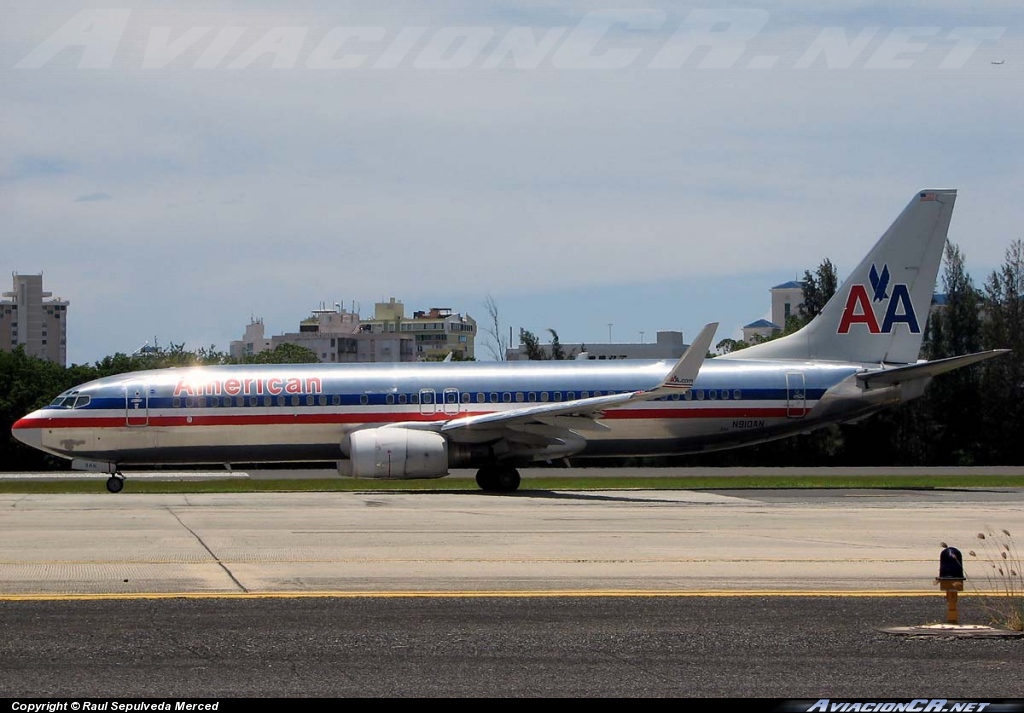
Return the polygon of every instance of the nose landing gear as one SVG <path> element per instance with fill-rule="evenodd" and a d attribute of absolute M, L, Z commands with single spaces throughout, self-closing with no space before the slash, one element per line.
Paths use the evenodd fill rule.
<path fill-rule="evenodd" d="M 110 475 L 106 482 L 106 489 L 111 493 L 116 493 L 121 492 L 124 487 L 125 479 L 123 475 L 118 471 Z"/>

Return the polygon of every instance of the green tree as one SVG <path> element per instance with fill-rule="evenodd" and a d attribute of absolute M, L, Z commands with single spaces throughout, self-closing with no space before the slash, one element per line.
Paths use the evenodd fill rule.
<path fill-rule="evenodd" d="M 560 343 L 559 335 L 552 327 L 547 330 L 549 332 L 552 338 L 551 345 L 551 359 L 556 360 L 564 360 L 568 358 L 563 347 Z"/>
<path fill-rule="evenodd" d="M 737 340 L 730 338 L 726 338 L 721 340 L 715 345 L 715 349 L 718 354 L 726 354 L 749 347 L 751 344 L 743 340 Z"/>
<path fill-rule="evenodd" d="M 58 395 L 72 386 L 68 370 L 58 364 L 25 355 L 22 345 L 9 352 L 0 351 L 0 434 L 0 466 L 5 470 L 32 470 L 49 469 L 55 460 L 39 451 L 27 447 L 15 440 L 10 432 L 14 422 L 29 413 L 49 403 Z"/>
<path fill-rule="evenodd" d="M 984 420 L 989 463 L 1003 465 L 1024 463 L 1024 440 L 1020 436 L 1020 425 L 1024 412 L 1024 306 L 1024 243 L 1019 238 L 1007 248 L 1003 265 L 991 273 L 984 287 L 984 307 L 986 316 L 982 328 L 982 341 L 986 349 L 1001 348 L 1011 349 L 1010 353 L 984 363 L 981 390 L 985 397 Z"/>
<path fill-rule="evenodd" d="M 807 270 L 801 283 L 803 294 L 803 300 L 795 315 L 791 316 L 784 329 L 784 333 L 791 333 L 803 327 L 819 314 L 838 289 L 838 277 L 835 265 L 826 257 L 819 265 L 813 274 Z"/>
<path fill-rule="evenodd" d="M 530 331 L 525 329 L 520 329 L 520 341 L 522 346 L 525 350 L 526 354 L 528 360 L 546 360 L 548 357 L 535 334 Z"/>
<path fill-rule="evenodd" d="M 970 465 L 985 462 L 984 429 L 978 414 L 982 408 L 980 385 L 981 370 L 975 366 L 941 375 L 932 382 L 923 396 L 883 416 L 876 417 L 865 428 L 880 452 L 891 451 L 902 463 L 908 456 L 914 465 Z M 965 256 L 958 246 L 947 240 L 941 284 L 946 296 L 946 305 L 928 315 L 922 352 L 926 358 L 937 359 L 979 351 L 981 337 L 980 294 L 965 266 Z"/>

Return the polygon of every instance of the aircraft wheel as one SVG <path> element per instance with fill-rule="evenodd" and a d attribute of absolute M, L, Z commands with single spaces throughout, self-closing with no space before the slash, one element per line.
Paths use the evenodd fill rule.
<path fill-rule="evenodd" d="M 476 482 L 481 489 L 486 492 L 491 492 L 497 490 L 497 475 L 495 466 L 486 466 L 478 469 L 476 476 Z"/>
<path fill-rule="evenodd" d="M 124 488 L 124 477 L 116 474 L 110 476 L 106 482 L 106 487 L 109 493 L 118 493 Z"/>
<path fill-rule="evenodd" d="M 517 469 L 510 467 L 500 467 L 497 472 L 495 488 L 498 492 L 515 492 L 519 487 L 521 482 L 521 478 Z"/>

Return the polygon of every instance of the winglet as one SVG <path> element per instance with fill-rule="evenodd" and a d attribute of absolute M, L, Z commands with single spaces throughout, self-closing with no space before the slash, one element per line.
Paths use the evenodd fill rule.
<path fill-rule="evenodd" d="M 701 366 L 706 357 L 717 329 L 719 323 L 709 323 L 704 327 L 660 385 L 647 393 L 660 395 L 666 393 L 686 391 L 691 389 Z"/>

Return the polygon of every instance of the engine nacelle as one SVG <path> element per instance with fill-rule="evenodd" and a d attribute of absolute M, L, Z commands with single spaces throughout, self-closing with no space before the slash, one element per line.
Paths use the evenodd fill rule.
<path fill-rule="evenodd" d="M 448 474 L 448 451 L 446 439 L 437 433 L 397 427 L 381 427 L 356 431 L 348 435 L 348 444 L 350 475 L 357 478 L 386 479 L 415 479 L 438 478 Z M 339 463 L 340 472 L 344 467 Z"/>

